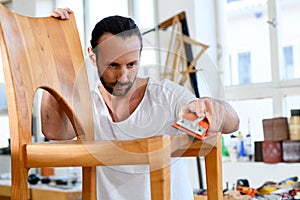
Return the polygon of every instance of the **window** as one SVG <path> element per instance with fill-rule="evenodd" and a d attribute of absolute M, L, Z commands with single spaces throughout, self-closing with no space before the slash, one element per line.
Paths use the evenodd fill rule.
<path fill-rule="evenodd" d="M 0 114 L 6 111 L 7 110 L 7 106 L 6 93 L 4 82 L 4 76 L 2 62 L 2 58 L 0 55 L 0 71 L 1 69 L 0 74 Z"/>
<path fill-rule="evenodd" d="M 268 12 L 267 1 L 265 0 L 253 1 L 241 0 L 239 1 L 231 1 L 226 4 L 225 9 L 226 16 L 224 21 L 227 38 L 226 39 L 226 51 L 231 57 L 227 56 L 227 65 L 230 66 L 232 71 L 225 69 L 229 69 L 229 66 L 224 68 L 225 75 L 224 80 L 225 85 L 234 85 L 269 82 L 271 81 L 271 66 L 270 47 L 268 17 Z M 228 65 L 230 61 L 232 65 Z"/>
<path fill-rule="evenodd" d="M 295 73 L 293 62 L 293 47 L 291 46 L 287 46 L 289 47 L 284 47 L 283 50 L 284 58 L 284 62 L 285 76 L 283 76 L 287 79 L 291 79 L 294 78 Z"/>
<path fill-rule="evenodd" d="M 148 34 L 144 34 L 143 37 L 143 51 L 142 51 L 140 67 L 138 75 L 142 77 L 148 77 L 159 78 L 158 73 L 159 71 L 157 67 L 156 61 L 156 57 L 157 51 L 154 47 L 155 43 L 155 37 L 154 37 L 156 33 L 153 31 Z M 154 4 L 153 0 L 145 0 L 141 1 L 139 0 L 135 0 L 133 1 L 134 5 L 133 8 L 134 18 L 142 33 L 142 34 L 148 32 L 146 31 L 153 29 L 155 26 L 154 19 Z"/>
<path fill-rule="evenodd" d="M 300 32 L 300 27 L 295 25 L 300 17 L 300 2 L 296 0 L 292 0 L 288 1 L 284 0 L 277 0 L 278 12 L 278 27 L 280 35 L 278 39 L 279 43 L 279 47 L 282 46 L 284 58 L 284 64 L 280 68 L 280 78 L 283 80 L 288 80 L 300 78 L 300 61 L 299 57 L 300 53 L 300 40 L 299 36 Z"/>
<path fill-rule="evenodd" d="M 239 84 L 247 84 L 251 83 L 251 63 L 250 52 L 247 52 L 243 53 L 239 53 L 238 56 L 238 62 L 239 80 Z"/>
<path fill-rule="evenodd" d="M 129 15 L 128 8 L 128 0 L 113 0 L 109 1 L 103 0 L 89 0 L 87 4 L 86 5 L 87 12 L 85 14 L 88 20 L 89 24 L 89 25 L 86 29 L 88 35 L 88 39 L 90 39 L 89 37 L 92 30 L 98 21 L 99 21 L 105 17 L 107 17 L 113 15 L 118 15 L 127 16 Z"/>
<path fill-rule="evenodd" d="M 291 115 L 291 110 L 294 109 L 299 109 L 300 107 L 300 95 L 296 95 L 294 96 L 285 96 L 283 101 L 284 111 L 285 116 L 286 116 L 290 117 Z"/>
<path fill-rule="evenodd" d="M 154 28 L 154 5 L 153 0 L 145 0 L 141 1 L 139 0 L 135 0 L 133 1 L 134 5 L 134 11 L 133 9 L 134 16 L 133 16 L 135 20 L 142 32 L 145 32 L 143 31 L 150 28 Z"/>
<path fill-rule="evenodd" d="M 76 1 L 68 0 L 55 0 L 55 8 L 61 8 L 68 7 L 74 11 L 74 12 L 83 49 L 84 54 L 88 46 L 90 46 L 90 38 L 91 32 L 94 27 L 99 20 L 110 15 L 118 15 L 116 14 L 127 16 L 128 14 L 128 5 L 127 0 L 114 0 L 110 1 L 96 0 L 86 0 L 88 1 L 80 0 Z M 117 7 L 114 5 L 118 5 Z"/>
<path fill-rule="evenodd" d="M 4 82 L 4 78 L 2 62 L 2 58 L 0 55 L 0 117 L 1 133 L 0 148 L 9 146 L 8 145 L 8 140 L 10 136 L 9 133 L 9 125 L 7 111 L 7 104 L 5 90 Z"/>
<path fill-rule="evenodd" d="M 7 110 L 7 106 L 6 93 L 4 82 L 0 81 L 0 98 L 1 96 L 0 101 L 0 113 L 3 112 L 5 112 Z"/>
<path fill-rule="evenodd" d="M 230 104 L 236 109 L 241 121 L 240 129 L 243 136 L 246 136 L 246 134 L 250 133 L 252 138 L 258 141 L 259 141 L 263 140 L 263 136 L 261 128 L 262 124 L 262 119 L 266 118 L 270 118 L 273 116 L 272 103 L 273 103 L 271 98 L 266 98 L 262 99 L 254 99 L 235 101 L 231 101 Z M 228 140 L 230 136 L 226 136 Z"/>
<path fill-rule="evenodd" d="M 222 52 L 225 52 L 224 59 L 226 60 L 222 67 L 226 98 L 236 109 L 241 119 L 240 129 L 242 133 L 248 133 L 248 122 L 250 118 L 251 132 L 255 135 L 254 140 L 258 141 L 263 139 L 262 119 L 282 116 L 289 118 L 291 109 L 300 109 L 300 38 L 298 37 L 300 33 L 300 27 L 296 26 L 296 20 L 300 18 L 300 1 L 294 0 L 258 0 L 252 1 L 246 0 L 232 1 L 227 0 L 227 3 L 223 4 L 222 10 L 224 15 L 220 22 L 226 39 L 222 47 Z"/>

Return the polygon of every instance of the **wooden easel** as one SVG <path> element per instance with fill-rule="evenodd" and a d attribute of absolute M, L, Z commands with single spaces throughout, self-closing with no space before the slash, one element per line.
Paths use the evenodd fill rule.
<path fill-rule="evenodd" d="M 171 80 L 183 86 L 187 87 L 195 93 L 191 78 L 194 78 L 189 75 L 196 73 L 202 69 L 196 69 L 195 65 L 196 65 L 197 61 L 206 50 L 207 50 L 208 46 L 192 39 L 184 34 L 183 33 L 182 26 L 180 22 L 180 15 L 176 15 L 176 16 L 172 18 L 172 25 L 171 23 L 172 29 L 171 36 L 169 42 L 166 58 L 164 70 L 161 74 L 161 78 L 166 78 Z M 190 46 L 193 45 L 201 47 L 200 51 L 197 53 L 196 57 L 188 58 L 188 53 L 191 53 L 187 46 Z"/>

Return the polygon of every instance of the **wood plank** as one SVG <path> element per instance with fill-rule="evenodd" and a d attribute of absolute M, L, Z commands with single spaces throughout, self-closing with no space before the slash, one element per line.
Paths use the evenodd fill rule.
<path fill-rule="evenodd" d="M 217 148 L 213 148 L 204 158 L 205 158 L 206 179 L 207 184 L 207 188 L 208 200 L 219 200 L 223 199 L 222 175 L 222 141 L 221 137 L 217 140 L 216 147 Z"/>
<path fill-rule="evenodd" d="M 170 153 L 171 149 L 170 140 L 171 142 L 170 137 L 157 137 L 155 141 L 149 141 L 148 148 L 150 153 L 149 154 L 150 172 L 151 194 L 151 199 L 154 200 L 169 200 L 170 198 Z"/>
<path fill-rule="evenodd" d="M 37 144 L 30 144 L 26 145 L 26 155 L 27 153 L 26 165 L 28 168 L 45 167 L 56 167 L 79 166 L 83 165 L 87 167 L 109 165 L 136 164 L 148 164 L 147 147 L 148 140 L 153 140 L 156 138 L 145 138 L 137 140 L 117 141 L 77 141 L 57 142 Z M 67 158 L 69 162 L 65 162 Z"/>
<path fill-rule="evenodd" d="M 0 200 L 1 200 L 1 198 L 4 199 L 6 198 L 10 199 L 11 195 L 11 180 L 1 180 L 0 182 Z M 30 199 L 30 195 L 29 188 L 27 194 L 28 194 L 27 199 Z"/>
<path fill-rule="evenodd" d="M 57 191 L 41 189 L 36 188 L 32 188 L 31 191 L 32 200 L 37 200 L 41 199 L 46 200 L 76 200 L 81 198 L 82 194 L 82 192 L 80 191 L 74 192 L 76 191 L 68 192 L 67 190 L 65 191 Z"/>

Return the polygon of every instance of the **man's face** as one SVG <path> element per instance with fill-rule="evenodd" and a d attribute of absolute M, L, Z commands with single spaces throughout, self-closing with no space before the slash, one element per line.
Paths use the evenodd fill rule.
<path fill-rule="evenodd" d="M 134 84 L 138 69 L 140 58 L 140 46 L 141 46 L 139 38 L 136 35 L 129 37 L 124 38 L 110 34 L 105 34 L 100 38 L 97 50 L 98 54 L 97 59 L 98 73 L 101 81 L 106 90 L 111 94 L 115 96 L 123 96 L 127 94 L 130 90 Z"/>

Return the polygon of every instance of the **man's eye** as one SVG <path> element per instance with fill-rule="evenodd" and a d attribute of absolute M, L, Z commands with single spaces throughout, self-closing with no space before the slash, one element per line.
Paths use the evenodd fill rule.
<path fill-rule="evenodd" d="M 127 66 L 131 68 L 135 66 L 136 64 L 136 62 L 131 62 L 133 63 L 129 63 Z"/>
<path fill-rule="evenodd" d="M 116 68 L 117 66 L 117 64 L 113 63 L 112 62 L 109 66 L 109 67 Z"/>

